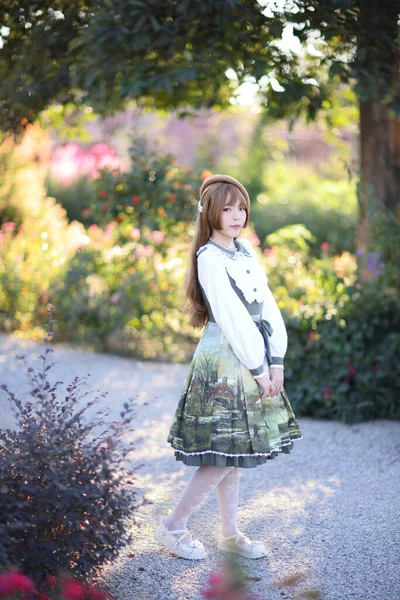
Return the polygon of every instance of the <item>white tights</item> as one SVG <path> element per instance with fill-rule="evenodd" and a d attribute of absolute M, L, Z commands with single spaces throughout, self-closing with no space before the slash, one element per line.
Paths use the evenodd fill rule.
<path fill-rule="evenodd" d="M 188 519 L 192 513 L 205 499 L 215 486 L 219 504 L 222 526 L 222 533 L 225 537 L 239 533 L 236 524 L 239 489 L 239 479 L 240 475 L 239 468 L 235 467 L 217 467 L 213 465 L 202 465 L 196 469 L 181 495 L 174 509 L 163 521 L 166 527 L 170 530 L 182 530 L 186 529 Z"/>

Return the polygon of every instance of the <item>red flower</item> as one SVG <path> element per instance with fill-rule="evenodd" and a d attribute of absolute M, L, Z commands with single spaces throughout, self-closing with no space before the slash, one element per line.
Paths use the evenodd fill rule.
<path fill-rule="evenodd" d="M 309 339 L 313 339 L 315 338 L 315 334 L 314 332 L 310 332 L 308 336 Z"/>
<path fill-rule="evenodd" d="M 6 596 L 11 595 L 16 592 L 22 591 L 26 593 L 31 593 L 34 589 L 34 585 L 33 581 L 29 578 L 18 572 L 13 571 L 0 575 L 0 596 Z"/>
<path fill-rule="evenodd" d="M 102 199 L 106 197 L 107 195 L 107 191 L 103 190 L 99 192 L 99 197 Z"/>
<path fill-rule="evenodd" d="M 329 388 L 326 388 L 323 390 L 322 401 L 325 402 L 328 400 L 329 396 L 332 392 L 333 391 Z"/>
<path fill-rule="evenodd" d="M 139 196 L 133 196 L 131 199 L 131 203 L 133 204 L 137 204 L 140 203 L 141 200 Z"/>
<path fill-rule="evenodd" d="M 375 365 L 373 368 L 376 372 L 381 370 L 381 367 L 379 365 Z"/>
<path fill-rule="evenodd" d="M 46 578 L 46 581 L 50 588 L 51 589 L 55 589 L 57 581 L 56 577 L 53 575 L 48 574 Z"/>
<path fill-rule="evenodd" d="M 356 373 L 356 369 L 355 368 L 351 368 L 348 372 L 348 373 L 345 378 L 345 381 L 349 382 L 353 377 Z"/>
<path fill-rule="evenodd" d="M 323 242 L 320 247 L 321 247 L 322 250 L 329 250 L 330 246 L 331 245 L 327 242 Z"/>
<path fill-rule="evenodd" d="M 168 200 L 170 203 L 174 203 L 176 201 L 177 197 L 177 195 L 172 193 L 171 193 L 168 198 Z"/>
<path fill-rule="evenodd" d="M 109 207 L 109 203 L 107 203 L 109 202 L 105 203 L 102 205 L 102 209 L 101 209 L 103 213 L 107 211 Z"/>
<path fill-rule="evenodd" d="M 85 596 L 85 590 L 83 586 L 79 582 L 72 580 L 68 580 L 65 584 L 62 590 L 62 597 L 63 597 L 69 600 L 82 600 Z"/>

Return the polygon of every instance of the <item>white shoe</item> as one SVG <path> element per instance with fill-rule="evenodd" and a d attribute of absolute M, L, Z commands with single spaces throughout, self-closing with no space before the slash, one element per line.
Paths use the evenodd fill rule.
<path fill-rule="evenodd" d="M 186 529 L 169 531 L 162 521 L 155 531 L 154 538 L 160 543 L 182 558 L 196 560 L 204 559 L 206 556 L 205 550 L 203 544 L 198 540 L 193 538 L 193 536 Z M 191 537 L 189 542 L 187 536 Z M 186 541 L 182 538 L 186 537 Z M 180 537 L 175 537 L 177 535 Z"/>
<path fill-rule="evenodd" d="M 220 534 L 218 544 L 218 549 L 225 552 L 230 552 L 249 558 L 255 559 L 267 556 L 267 549 L 261 541 L 253 541 L 242 533 L 240 532 L 237 534 L 226 537 Z"/>

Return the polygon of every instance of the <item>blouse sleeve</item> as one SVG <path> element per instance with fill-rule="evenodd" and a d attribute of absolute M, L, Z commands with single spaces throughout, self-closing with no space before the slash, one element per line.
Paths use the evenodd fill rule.
<path fill-rule="evenodd" d="M 287 350 L 288 341 L 286 328 L 279 308 L 271 291 L 268 284 L 268 279 L 264 272 L 264 276 L 266 280 L 264 300 L 263 305 L 262 318 L 266 320 L 271 324 L 273 331 L 269 339 L 272 363 L 271 366 L 283 368 L 283 360 Z M 249 241 L 240 239 L 240 241 L 247 251 L 259 262 L 257 255 Z"/>
<path fill-rule="evenodd" d="M 198 274 L 199 282 L 208 301 L 217 325 L 219 326 L 237 358 L 247 367 L 256 379 L 264 376 L 263 366 L 265 351 L 264 340 L 254 321 L 233 289 L 221 258 L 216 253 L 207 249 L 198 255 Z"/>
<path fill-rule="evenodd" d="M 278 367 L 283 368 L 283 360 L 286 353 L 288 340 L 286 328 L 279 308 L 273 296 L 269 286 L 267 286 L 267 290 L 263 305 L 262 318 L 267 320 L 271 324 L 273 331 L 269 339 L 271 353 L 272 367 Z"/>

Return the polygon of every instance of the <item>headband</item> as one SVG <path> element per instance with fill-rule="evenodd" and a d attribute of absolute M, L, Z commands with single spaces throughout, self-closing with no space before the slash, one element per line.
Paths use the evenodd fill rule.
<path fill-rule="evenodd" d="M 200 199 L 198 202 L 198 209 L 200 213 L 203 211 L 203 207 L 201 203 L 202 198 L 205 191 L 209 185 L 219 182 L 224 182 L 232 184 L 236 186 L 241 192 L 250 205 L 250 199 L 247 191 L 245 187 L 237 180 L 229 175 L 215 174 L 205 179 L 200 189 Z"/>

